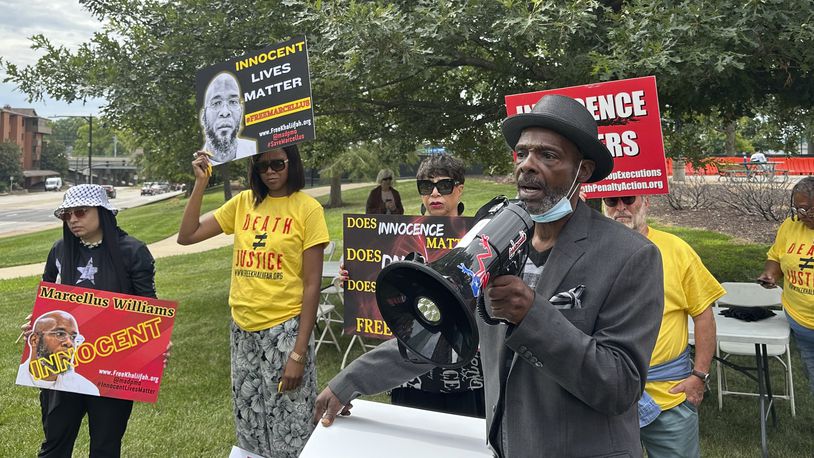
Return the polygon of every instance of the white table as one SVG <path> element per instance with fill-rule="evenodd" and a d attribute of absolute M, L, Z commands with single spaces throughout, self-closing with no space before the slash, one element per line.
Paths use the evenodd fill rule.
<path fill-rule="evenodd" d="M 485 420 L 360 400 L 354 400 L 350 416 L 337 418 L 332 426 L 326 428 L 319 423 L 302 452 L 300 458 L 348 457 L 359 458 L 421 458 L 440 457 L 449 458 L 494 457 L 486 444 Z"/>
<path fill-rule="evenodd" d="M 747 368 L 726 363 L 735 369 L 757 380 L 759 393 L 761 441 L 764 458 L 768 456 L 768 450 L 766 430 L 766 422 L 769 411 L 772 412 L 773 419 L 776 423 L 772 406 L 772 395 L 770 381 L 770 375 L 766 350 L 766 345 L 787 345 L 790 337 L 790 328 L 782 311 L 775 311 L 775 316 L 755 322 L 748 322 L 723 316 L 719 314 L 722 308 L 718 307 L 713 307 L 718 342 L 753 343 L 756 349 L 756 377 L 752 377 L 751 373 L 747 372 Z M 694 325 L 693 320 L 689 318 L 689 333 L 690 339 L 694 339 Z"/>

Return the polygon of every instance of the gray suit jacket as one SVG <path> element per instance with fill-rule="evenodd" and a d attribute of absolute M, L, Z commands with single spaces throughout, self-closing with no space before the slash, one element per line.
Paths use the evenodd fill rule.
<path fill-rule="evenodd" d="M 637 402 L 644 388 L 650 358 L 660 326 L 664 298 L 662 264 L 658 249 L 643 236 L 603 216 L 580 202 L 561 232 L 548 258 L 541 278 L 536 287 L 534 305 L 519 326 L 488 325 L 478 319 L 486 392 L 488 442 L 501 457 L 549 456 L 642 456 L 638 423 Z M 372 394 L 386 390 L 428 370 L 429 366 L 402 361 L 394 341 L 388 341 L 357 359 L 329 383 L 330 389 L 345 403 L 362 394 Z M 557 309 L 549 301 L 549 297 L 577 286 L 585 285 L 580 308 Z"/>

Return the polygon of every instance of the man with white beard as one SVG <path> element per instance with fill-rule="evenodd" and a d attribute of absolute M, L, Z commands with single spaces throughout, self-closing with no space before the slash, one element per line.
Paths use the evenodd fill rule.
<path fill-rule="evenodd" d="M 239 138 L 244 109 L 242 104 L 238 82 L 234 76 L 226 72 L 218 74 L 207 86 L 200 120 L 206 140 L 202 150 L 212 153 L 213 157 L 209 160 L 215 165 L 241 158 L 251 156 L 257 153 L 256 141 Z"/>

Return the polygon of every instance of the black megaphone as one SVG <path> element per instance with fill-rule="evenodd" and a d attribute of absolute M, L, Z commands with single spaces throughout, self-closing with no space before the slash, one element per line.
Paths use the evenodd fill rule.
<path fill-rule="evenodd" d="M 376 298 L 382 317 L 397 338 L 402 356 L 413 361 L 426 362 L 442 368 L 458 368 L 468 363 L 475 356 L 479 340 L 475 317 L 476 309 L 486 323 L 493 324 L 499 322 L 490 317 L 483 307 L 482 294 L 490 278 L 502 275 L 521 275 L 528 255 L 528 245 L 534 230 L 534 224 L 523 203 L 498 196 L 482 207 L 476 214 L 477 222 L 452 250 L 428 265 L 420 255 L 413 253 L 401 261 L 395 261 L 384 267 L 377 277 Z"/>

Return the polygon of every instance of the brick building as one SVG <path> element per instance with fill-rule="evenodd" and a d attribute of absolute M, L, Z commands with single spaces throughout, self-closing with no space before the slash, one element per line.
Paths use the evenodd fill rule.
<path fill-rule="evenodd" d="M 25 187 L 28 188 L 44 181 L 47 176 L 56 176 L 58 172 L 40 170 L 40 165 L 44 136 L 50 134 L 51 130 L 48 119 L 39 117 L 34 109 L 26 108 L 13 108 L 7 105 L 0 109 L 0 141 L 10 141 L 16 143 L 22 151 L 21 165 L 25 179 Z"/>

